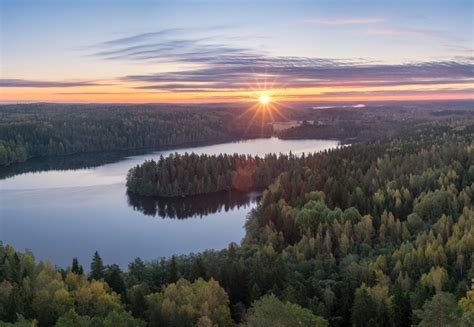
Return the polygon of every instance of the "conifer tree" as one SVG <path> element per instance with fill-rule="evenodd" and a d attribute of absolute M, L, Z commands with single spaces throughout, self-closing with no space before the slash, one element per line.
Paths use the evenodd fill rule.
<path fill-rule="evenodd" d="M 91 264 L 91 270 L 89 275 L 89 279 L 92 280 L 99 280 L 103 278 L 104 278 L 104 274 L 105 268 L 102 259 L 99 254 L 97 250 L 94 254 Z"/>

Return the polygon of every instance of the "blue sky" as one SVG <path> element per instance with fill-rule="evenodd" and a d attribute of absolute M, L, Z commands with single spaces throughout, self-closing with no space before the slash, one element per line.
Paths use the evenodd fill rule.
<path fill-rule="evenodd" d="M 361 80 L 374 82 L 373 75 L 378 75 L 377 81 L 396 83 L 416 79 L 424 81 L 444 78 L 455 94 L 472 92 L 473 1 L 217 1 L 154 1 L 148 0 L 126 1 L 113 0 L 93 1 L 1 0 L 1 99 L 8 101 L 22 100 L 101 101 L 129 100 L 132 96 L 138 101 L 172 101 L 181 92 L 180 98 L 205 100 L 204 92 L 217 99 L 239 99 L 245 91 L 271 88 L 290 96 L 319 97 L 341 79 L 348 83 Z M 243 88 L 223 80 L 212 78 L 220 73 L 240 77 L 243 84 L 247 78 L 250 85 Z M 189 90 L 168 87 L 173 83 L 188 84 L 201 82 Z M 397 66 L 402 70 L 414 70 L 415 74 L 405 73 L 401 79 L 393 80 L 392 76 L 397 74 Z M 336 81 L 329 77 L 342 70 L 347 76 Z M 360 90 L 366 92 L 397 91 L 392 87 L 386 89 Z M 422 89 L 430 92 L 439 89 L 440 82 L 428 90 L 425 83 Z M 280 89 L 302 87 L 308 92 L 290 91 Z M 268 82 L 262 82 L 259 75 L 268 73 Z M 191 77 L 184 74 L 190 70 L 200 70 Z M 399 90 L 414 92 L 414 88 L 405 86 Z M 343 92 L 358 92 L 350 87 Z M 433 74 L 425 74 L 425 70 L 433 70 Z M 369 65 L 371 69 L 357 69 Z M 289 71 L 289 66 L 298 68 Z"/>

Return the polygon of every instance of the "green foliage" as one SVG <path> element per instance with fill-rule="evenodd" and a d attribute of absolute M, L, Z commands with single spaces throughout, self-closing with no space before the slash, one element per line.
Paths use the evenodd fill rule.
<path fill-rule="evenodd" d="M 114 264 L 110 265 L 105 268 L 104 277 L 105 282 L 110 286 L 112 290 L 123 297 L 125 296 L 126 288 L 126 287 L 122 272 L 118 265 Z"/>
<path fill-rule="evenodd" d="M 244 108 L 202 108 L 162 105 L 118 105 L 31 104 L 27 105 L 0 105 L 0 166 L 25 161 L 34 157 L 57 156 L 80 153 L 176 146 L 222 142 L 252 137 L 270 136 L 272 130 L 270 125 L 261 126 L 259 120 L 249 121 L 254 113 L 246 113 Z"/>
<path fill-rule="evenodd" d="M 429 301 L 426 302 L 421 310 L 416 311 L 417 315 L 421 320 L 418 326 L 427 327 L 431 327 L 460 326 L 461 310 L 457 304 L 453 295 L 448 293 L 439 292 Z"/>
<path fill-rule="evenodd" d="M 88 316 L 81 316 L 77 314 L 73 309 L 58 319 L 57 323 L 54 325 L 57 327 L 142 327 L 146 326 L 146 322 L 134 318 L 130 313 L 124 312 L 111 311 L 105 318 L 101 318 L 97 317 L 91 318 Z"/>
<path fill-rule="evenodd" d="M 456 196 L 451 192 L 443 190 L 437 190 L 434 192 L 428 192 L 427 194 L 423 194 L 415 201 L 413 211 L 424 221 L 434 223 L 443 213 L 451 216 L 455 216 L 458 212 L 458 209 L 456 200 Z"/>
<path fill-rule="evenodd" d="M 91 325 L 91 321 L 90 317 L 86 316 L 81 316 L 77 314 L 74 310 L 71 310 L 59 318 L 55 325 L 57 327 L 90 327 Z"/>
<path fill-rule="evenodd" d="M 202 279 L 199 279 L 192 283 L 184 279 L 180 279 L 175 283 L 171 283 L 159 293 L 155 293 L 151 294 L 146 297 L 148 308 L 148 312 L 149 320 L 152 325 L 183 326 L 205 325 L 208 321 L 210 326 L 214 325 L 223 326 L 234 326 L 230 313 L 228 297 L 224 289 L 220 287 L 218 282 L 212 279 L 207 282 Z"/>
<path fill-rule="evenodd" d="M 77 258 L 73 258 L 72 266 L 71 267 L 71 271 L 76 274 L 81 275 L 84 273 L 82 265 L 80 265 L 78 260 Z"/>
<path fill-rule="evenodd" d="M 103 278 L 104 278 L 105 272 L 105 268 L 103 264 L 102 259 L 97 251 L 94 254 L 91 264 L 91 271 L 89 275 L 89 279 L 99 280 Z"/>
<path fill-rule="evenodd" d="M 408 292 L 404 291 L 399 283 L 396 283 L 393 288 L 393 299 L 392 304 L 394 317 L 396 317 L 395 326 L 400 327 L 408 327 L 412 325 L 412 312 L 410 300 Z"/>
<path fill-rule="evenodd" d="M 460 299 L 458 303 L 461 308 L 463 313 L 461 319 L 463 325 L 468 326 L 473 326 L 474 324 L 474 279 L 472 279 L 471 282 L 471 286 L 470 290 L 467 291 L 465 296 Z"/>
<path fill-rule="evenodd" d="M 361 327 L 368 326 L 371 321 L 375 321 L 376 315 L 376 305 L 370 296 L 366 288 L 364 287 L 356 290 L 355 295 L 354 303 L 352 309 L 351 319 L 354 326 Z"/>
<path fill-rule="evenodd" d="M 105 318 L 103 322 L 103 326 L 106 327 L 145 327 L 146 323 L 145 322 L 138 319 L 136 319 L 130 314 L 126 312 L 121 312 L 119 313 L 115 311 L 110 312 Z"/>
<path fill-rule="evenodd" d="M 281 172 L 301 164 L 302 159 L 292 155 L 281 155 L 269 154 L 262 158 L 236 154 L 231 155 L 225 154 L 211 156 L 204 154 L 200 155 L 187 153 L 183 155 L 173 154 L 165 158 L 161 157 L 158 161 L 147 161 L 129 170 L 127 177 L 127 191 L 141 195 L 168 197 L 185 196 L 210 193 L 229 190 L 248 191 L 266 188 Z"/>
<path fill-rule="evenodd" d="M 291 156 L 262 158 L 254 167 L 265 167 L 250 179 L 264 183 L 278 175 L 266 189 L 258 206 L 250 212 L 246 224 L 246 235 L 241 245 L 232 244 L 226 249 L 144 262 L 137 257 L 124 272 L 115 265 L 105 267 L 97 252 L 94 256 L 89 280 L 82 272 L 76 259 L 70 270 L 60 271 L 47 262 L 35 263 L 32 253 L 19 253 L 7 245 L 0 245 L 0 320 L 10 323 L 16 322 L 18 313 L 29 323 L 36 319 L 40 325 L 69 324 L 110 324 L 142 324 L 139 319 L 152 326 L 224 326 L 242 322 L 248 325 L 294 325 L 294 321 L 301 321 L 303 325 L 314 319 L 336 326 L 409 326 L 419 324 L 423 326 L 472 326 L 474 321 L 472 288 L 468 285 L 474 275 L 474 186 L 472 176 L 474 161 L 474 126 L 470 120 L 427 124 L 390 139 L 347 147 L 297 158 Z M 184 164 L 185 155 L 163 159 L 164 170 L 150 170 L 151 176 L 176 176 L 179 191 L 185 168 L 202 169 L 196 183 L 190 183 L 190 191 L 196 185 L 211 191 L 214 184 L 225 185 L 225 179 L 212 179 L 226 171 L 223 157 L 197 157 Z M 274 163 L 276 169 L 266 172 Z"/>
<path fill-rule="evenodd" d="M 18 315 L 17 320 L 16 322 L 12 323 L 8 323 L 0 321 L 0 327 L 37 327 L 38 325 L 37 321 L 35 320 L 30 321 L 25 319 L 22 315 Z"/>
<path fill-rule="evenodd" d="M 145 283 L 135 285 L 131 286 L 127 291 L 127 302 L 129 303 L 129 307 L 133 315 L 140 318 L 144 317 L 144 315 L 146 308 L 146 295 L 150 294 L 150 290 L 149 286 Z"/>
<path fill-rule="evenodd" d="M 303 308 L 299 305 L 288 302 L 285 303 L 281 301 L 275 296 L 271 294 L 262 297 L 253 303 L 243 326 L 250 327 L 255 327 L 278 326 L 284 327 L 301 326 L 306 326 L 311 327 L 316 326 L 320 327 L 329 326 L 326 320 L 313 314 L 310 310 Z"/>

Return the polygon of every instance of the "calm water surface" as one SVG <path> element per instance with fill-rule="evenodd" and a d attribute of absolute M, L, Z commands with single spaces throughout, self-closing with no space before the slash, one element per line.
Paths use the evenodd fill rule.
<path fill-rule="evenodd" d="M 203 154 L 236 153 L 258 155 L 269 153 L 297 153 L 319 151 L 336 147 L 339 141 L 317 140 L 282 140 L 271 138 L 252 140 L 208 146 L 161 151 L 125 157 L 123 155 L 104 158 L 99 154 L 96 161 L 79 157 L 60 158 L 37 164 L 29 163 L 11 167 L 0 172 L 0 230 L 0 240 L 20 250 L 31 249 L 38 259 L 50 259 L 58 266 L 65 267 L 70 264 L 72 257 L 78 257 L 80 262 L 88 266 L 93 253 L 98 250 L 106 263 L 116 263 L 125 268 L 136 256 L 148 260 L 210 249 L 223 249 L 231 242 L 240 242 L 245 232 L 243 227 L 247 213 L 258 204 L 258 194 L 222 193 L 185 199 L 156 199 L 126 195 L 125 181 L 127 170 L 147 159 L 156 159 L 174 152 Z"/>

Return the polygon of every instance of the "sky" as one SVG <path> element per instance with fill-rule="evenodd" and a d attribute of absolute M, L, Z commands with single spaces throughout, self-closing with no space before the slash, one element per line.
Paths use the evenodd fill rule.
<path fill-rule="evenodd" d="M 269 0 L 190 0 L 170 1 L 148 0 L 0 0 L 0 102 L 168 102 L 191 103 L 254 101 L 264 94 L 276 101 L 357 101 L 474 99 L 474 0 L 327 1 Z"/>

